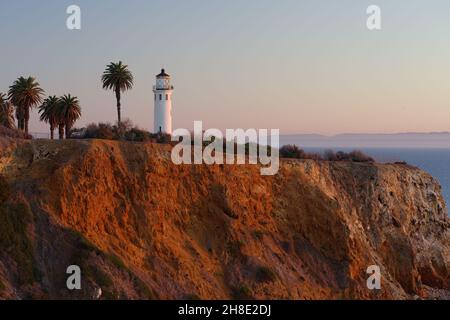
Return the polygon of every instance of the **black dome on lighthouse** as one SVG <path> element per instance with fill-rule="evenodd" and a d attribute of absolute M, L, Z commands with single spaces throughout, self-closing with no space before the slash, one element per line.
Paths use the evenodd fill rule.
<path fill-rule="evenodd" d="M 164 67 L 162 70 L 161 68 L 161 73 L 156 76 L 158 78 L 163 78 L 170 77 L 170 75 L 166 73 Z"/>

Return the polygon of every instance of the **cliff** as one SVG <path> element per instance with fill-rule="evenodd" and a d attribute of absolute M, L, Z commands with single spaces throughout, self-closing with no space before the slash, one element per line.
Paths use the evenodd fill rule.
<path fill-rule="evenodd" d="M 426 299 L 450 297 L 450 223 L 438 183 L 429 175 L 419 169 L 403 165 L 291 160 L 282 162 L 279 174 L 272 177 L 262 177 L 257 166 L 175 166 L 170 162 L 170 146 L 106 141 L 26 141 L 0 139 L 0 218 L 0 298 L 13 299 L 83 298 L 122 299 L 252 299 Z M 66 268 L 74 263 L 82 269 L 82 291 L 68 291 L 66 287 Z M 368 290 L 366 268 L 376 264 L 382 269 L 382 290 Z"/>

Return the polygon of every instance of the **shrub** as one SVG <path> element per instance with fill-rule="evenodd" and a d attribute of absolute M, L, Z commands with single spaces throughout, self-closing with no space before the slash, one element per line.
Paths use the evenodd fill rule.
<path fill-rule="evenodd" d="M 162 133 L 159 133 L 155 135 L 156 142 L 160 144 L 170 144 L 171 142 L 171 135 Z"/>
<path fill-rule="evenodd" d="M 231 240 L 227 245 L 227 249 L 231 257 L 236 258 L 242 255 L 242 249 L 243 245 L 244 245 L 242 241 L 238 240 L 235 241 Z"/>
<path fill-rule="evenodd" d="M 208 139 L 203 141 L 203 146 L 204 148 L 211 144 L 217 140 L 217 143 L 222 143 L 222 149 L 224 153 L 232 153 L 236 152 L 239 154 L 245 154 L 247 157 L 250 153 L 250 148 L 253 146 L 258 154 L 264 152 L 267 156 L 271 156 L 272 149 L 270 145 L 261 145 L 257 143 L 252 142 L 252 143 L 248 142 L 244 144 L 239 144 L 234 140 L 233 143 L 232 150 L 229 149 L 227 140 L 225 138 L 219 139 L 213 136 Z M 191 133 L 191 143 L 193 146 L 195 141 L 193 133 Z M 240 152 L 240 148 L 244 147 L 244 153 Z"/>
<path fill-rule="evenodd" d="M 147 131 L 141 129 L 133 125 L 131 121 L 127 120 L 118 125 L 113 125 L 109 123 L 102 123 L 94 124 L 96 123 L 89 124 L 86 128 L 72 129 L 72 137 L 78 139 L 93 139 L 116 140 L 124 140 L 134 142 L 145 142 L 152 141 L 161 144 L 171 144 L 171 135 L 161 133 L 153 134 Z"/>
<path fill-rule="evenodd" d="M 286 145 L 279 149 L 281 158 L 302 159 L 322 160 L 333 161 L 340 161 L 363 162 L 375 162 L 373 158 L 358 150 L 355 150 L 348 153 L 341 151 L 335 152 L 329 149 L 324 152 L 323 157 L 319 154 L 315 153 L 308 153 L 301 149 L 295 145 Z"/>
<path fill-rule="evenodd" d="M 282 147 L 281 147 L 279 151 L 282 158 L 301 159 L 306 159 L 321 160 L 321 156 L 319 154 L 313 153 L 308 153 L 298 147 L 299 146 L 293 145 L 286 145 Z"/>
<path fill-rule="evenodd" d="M 17 129 L 13 129 L 7 128 L 1 125 L 0 126 L 0 136 L 4 136 L 12 138 L 21 139 L 32 139 L 32 137 L 30 134 L 26 134 L 26 133 L 22 131 Z"/>
<path fill-rule="evenodd" d="M 101 139 L 112 140 L 117 138 L 117 135 L 113 128 L 111 124 L 107 123 L 99 123 L 98 125 L 96 124 L 92 124 L 88 125 L 85 131 L 85 135 L 80 138 L 89 139 Z"/>
<path fill-rule="evenodd" d="M 295 145 L 286 145 L 280 148 L 280 156 L 284 158 L 299 158 L 301 155 L 303 151 L 304 150 L 299 149 L 299 147 Z"/>
<path fill-rule="evenodd" d="M 361 151 L 357 150 L 351 151 L 353 152 L 348 153 L 341 151 L 336 152 L 336 153 L 332 150 L 326 150 L 324 154 L 324 159 L 330 161 L 341 161 L 362 162 L 374 162 L 374 159 L 367 155 Z"/>
<path fill-rule="evenodd" d="M 324 159 L 328 161 L 338 161 L 338 159 L 336 154 L 337 153 L 330 149 L 326 149 L 328 150 L 325 150 L 324 155 Z"/>
<path fill-rule="evenodd" d="M 256 271 L 256 280 L 259 282 L 273 282 L 276 280 L 277 276 L 275 272 L 271 269 L 268 267 L 258 267 Z"/>
<path fill-rule="evenodd" d="M 240 284 L 239 286 L 232 288 L 232 293 L 233 299 L 238 300 L 252 300 L 254 299 L 252 290 L 244 284 Z"/>
<path fill-rule="evenodd" d="M 152 141 L 152 136 L 149 132 L 135 128 L 131 128 L 130 130 L 126 132 L 124 136 L 126 141 L 142 142 Z"/>
<path fill-rule="evenodd" d="M 114 283 L 110 275 L 105 272 L 97 267 L 91 267 L 86 269 L 86 274 L 92 277 L 97 284 L 101 287 L 105 288 L 113 286 Z"/>
<path fill-rule="evenodd" d="M 373 158 L 367 155 L 361 151 L 357 150 L 356 150 L 349 153 L 350 160 L 354 162 L 375 162 Z"/>
<path fill-rule="evenodd" d="M 32 213 L 28 205 L 24 203 L 12 204 L 4 204 L 0 204 L 0 247 L 14 259 L 19 267 L 18 278 L 19 284 L 32 284 L 40 277 L 39 272 L 35 265 L 34 252 L 33 245 L 28 235 L 27 227 L 32 221 Z"/>
<path fill-rule="evenodd" d="M 125 134 L 133 128 L 133 124 L 132 124 L 131 120 L 127 119 L 125 120 L 124 120 L 114 126 L 117 133 L 119 137 L 124 137 Z"/>

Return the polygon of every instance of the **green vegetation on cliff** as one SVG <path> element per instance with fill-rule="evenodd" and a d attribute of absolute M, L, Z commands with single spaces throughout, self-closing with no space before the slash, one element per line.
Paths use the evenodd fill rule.
<path fill-rule="evenodd" d="M 21 284 L 31 284 L 39 278 L 39 273 L 36 267 L 33 251 L 33 245 L 28 233 L 28 227 L 32 222 L 33 217 L 30 208 L 25 202 L 21 201 L 16 203 L 8 202 L 10 195 L 10 191 L 6 179 L 0 176 L 0 250 L 4 251 L 16 262 L 18 270 L 18 282 Z"/>

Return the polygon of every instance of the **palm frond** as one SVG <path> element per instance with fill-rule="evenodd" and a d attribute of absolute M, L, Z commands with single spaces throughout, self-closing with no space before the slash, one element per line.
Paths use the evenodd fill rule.
<path fill-rule="evenodd" d="M 80 103 L 77 97 L 74 97 L 69 94 L 61 97 L 60 100 L 60 106 L 57 113 L 59 119 L 63 121 L 65 125 L 71 127 L 81 116 L 81 110 Z"/>
<path fill-rule="evenodd" d="M 61 102 L 59 98 L 55 96 L 49 96 L 48 98 L 43 101 L 42 105 L 39 106 L 39 108 L 40 120 L 46 123 L 48 123 L 53 127 L 57 125 L 60 122 L 58 116 L 59 118 L 59 110 L 61 106 Z"/>
<path fill-rule="evenodd" d="M 128 68 L 128 65 L 124 65 L 120 60 L 118 63 L 111 62 L 106 68 L 103 74 L 101 79 L 104 89 L 109 90 L 119 91 L 119 90 L 123 92 L 132 88 L 133 86 L 134 78 L 131 72 Z"/>
<path fill-rule="evenodd" d="M 0 94 L 0 125 L 1 125 L 10 129 L 15 128 L 14 117 L 14 109 L 12 103 L 7 99 L 5 94 L 1 93 Z"/>
<path fill-rule="evenodd" d="M 14 106 L 19 106 L 25 108 L 31 108 L 37 105 L 42 102 L 42 96 L 44 91 L 34 77 L 27 77 L 29 78 L 19 77 L 13 84 L 9 89 L 8 94 L 8 98 Z"/>

